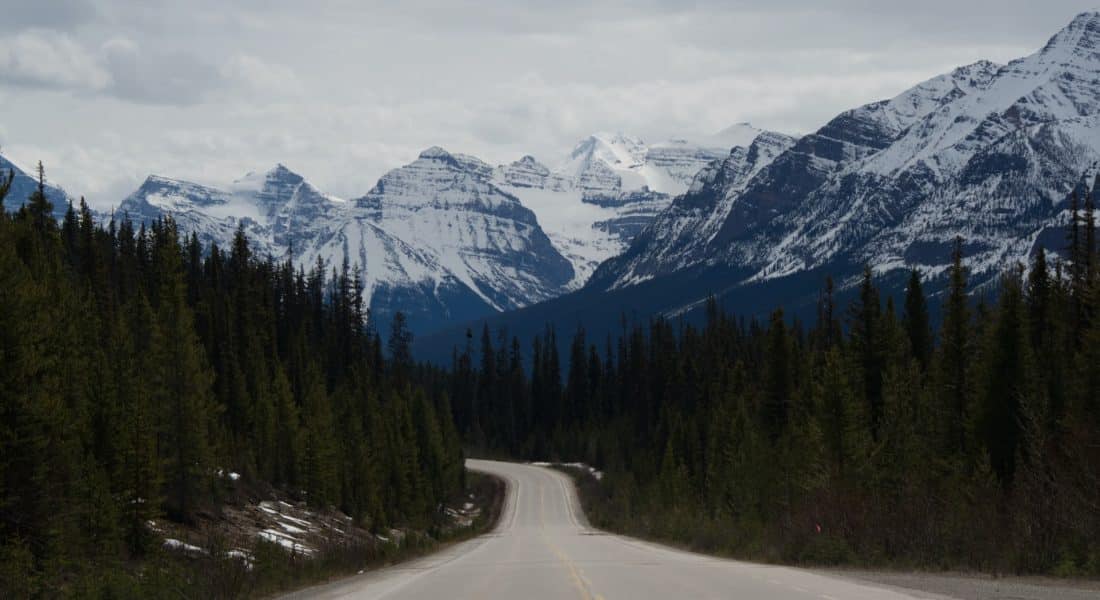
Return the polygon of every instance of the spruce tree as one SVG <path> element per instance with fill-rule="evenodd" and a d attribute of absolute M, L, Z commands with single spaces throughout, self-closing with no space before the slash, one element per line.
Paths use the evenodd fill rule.
<path fill-rule="evenodd" d="M 947 447 L 958 454 L 964 452 L 967 447 L 966 440 L 967 422 L 969 418 L 969 365 L 971 357 L 971 335 L 970 312 L 968 304 L 966 271 L 962 261 L 962 238 L 956 238 L 952 255 L 952 264 L 949 274 L 949 284 L 943 310 L 944 316 L 941 336 L 940 371 L 945 404 L 943 415 Z"/>
<path fill-rule="evenodd" d="M 933 343 L 932 332 L 927 304 L 922 288 L 920 272 L 913 268 L 907 285 L 903 318 L 903 323 L 908 337 L 909 345 L 913 356 L 917 361 L 923 371 L 927 371 L 933 350 Z"/>
<path fill-rule="evenodd" d="M 53 217 L 53 206 L 46 193 L 46 181 L 44 165 L 39 160 L 36 170 L 37 174 L 36 185 L 30 196 L 26 207 L 29 217 L 35 228 L 41 233 L 56 229 L 56 224 Z"/>
<path fill-rule="evenodd" d="M 157 368 L 154 386 L 156 401 L 160 412 L 161 454 L 167 489 L 165 494 L 168 511 L 178 519 L 189 520 L 198 506 L 209 498 L 211 471 L 211 451 L 209 443 L 210 419 L 214 414 L 212 391 L 213 375 L 206 363 L 204 351 L 195 332 L 193 315 L 187 303 L 181 253 L 174 223 L 168 219 L 156 237 L 155 259 L 157 266 L 157 323 L 151 348 Z"/>
<path fill-rule="evenodd" d="M 878 441 L 879 427 L 882 417 L 883 358 L 882 353 L 882 310 L 878 291 L 874 284 L 872 271 L 868 265 L 864 270 L 860 285 L 858 301 L 853 305 L 851 312 L 851 344 L 859 365 L 859 371 L 871 434 L 874 439 Z"/>
<path fill-rule="evenodd" d="M 785 431 L 790 418 L 791 402 L 791 372 L 790 345 L 782 310 L 776 310 L 771 317 L 765 357 L 765 391 L 763 411 L 763 417 L 765 429 L 771 441 L 775 443 Z"/>
<path fill-rule="evenodd" d="M 990 462 L 1001 483 L 1007 487 L 1011 485 L 1017 468 L 1017 459 L 1021 450 L 1022 436 L 1021 426 L 1024 419 L 1023 406 L 1034 400 L 1033 372 L 1027 343 L 1028 337 L 1021 281 L 1018 273 L 1010 273 L 1002 277 L 996 321 L 991 332 L 990 347 L 991 354 L 987 376 L 982 427 Z"/>
<path fill-rule="evenodd" d="M 0 209 L 4 209 L 4 202 L 9 193 L 14 181 L 14 170 L 9 169 L 6 176 L 0 171 Z M 2 214 L 5 210 L 0 210 L 0 216 L 7 216 Z"/>

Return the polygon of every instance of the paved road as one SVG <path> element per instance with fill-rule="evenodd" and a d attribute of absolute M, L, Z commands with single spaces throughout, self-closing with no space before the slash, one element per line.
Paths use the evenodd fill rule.
<path fill-rule="evenodd" d="M 822 600 L 897 600 L 938 596 L 901 591 L 802 570 L 717 559 L 591 530 L 580 513 L 571 481 L 560 472 L 538 467 L 510 463 L 470 460 L 468 467 L 502 477 L 508 484 L 508 499 L 496 531 L 413 562 L 297 592 L 292 598 L 386 600 L 470 599 L 579 600 L 715 599 Z"/>

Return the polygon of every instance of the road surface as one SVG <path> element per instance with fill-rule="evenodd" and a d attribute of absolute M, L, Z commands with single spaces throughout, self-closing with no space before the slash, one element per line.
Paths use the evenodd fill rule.
<path fill-rule="evenodd" d="M 470 460 L 469 468 L 502 477 L 508 484 L 508 499 L 495 531 L 421 559 L 295 593 L 288 598 L 377 600 L 492 599 L 548 600 L 747 599 L 790 600 L 895 600 L 939 597 L 927 594 L 897 590 L 797 569 L 732 561 L 685 552 L 589 529 L 579 508 L 573 486 L 567 475 L 546 468 L 510 463 Z"/>

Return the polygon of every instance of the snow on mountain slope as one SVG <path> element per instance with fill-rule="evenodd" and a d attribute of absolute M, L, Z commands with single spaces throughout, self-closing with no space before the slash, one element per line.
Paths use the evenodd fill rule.
<path fill-rule="evenodd" d="M 360 267 L 366 301 L 381 326 L 399 309 L 422 329 L 540 302 L 581 287 L 600 263 L 620 253 L 672 200 L 664 190 L 682 190 L 697 170 L 728 153 L 728 149 L 709 145 L 753 139 L 760 131 L 742 123 L 699 142 L 676 140 L 650 146 L 624 135 L 592 136 L 577 146 L 564 170 L 552 170 L 530 156 L 496 168 L 472 156 L 429 147 L 412 163 L 386 173 L 369 193 L 349 203 L 326 195 L 281 164 L 264 173 L 251 173 L 225 187 L 211 187 L 152 175 L 120 208 L 143 221 L 171 213 L 184 231 L 195 231 L 205 243 L 228 244 L 239 227 L 243 227 L 260 254 L 291 257 L 308 268 L 319 259 L 330 269 L 345 263 Z"/>
<path fill-rule="evenodd" d="M 934 277 L 947 267 L 951 240 L 962 235 L 975 282 L 991 281 L 1007 264 L 1026 259 L 1037 244 L 1060 250 L 1067 194 L 1100 158 L 1100 11 L 1080 14 L 1040 51 L 1002 66 L 982 60 L 927 81 L 891 99 L 844 112 L 816 132 L 800 139 L 746 180 L 701 174 L 694 189 L 638 238 L 624 256 L 606 263 L 593 278 L 593 287 L 616 288 L 671 272 L 722 267 L 729 273 L 750 273 L 745 280 L 724 282 L 726 287 L 785 278 L 816 269 L 848 274 L 869 263 L 879 272 L 917 268 Z M 696 232 L 707 232 L 706 243 L 688 243 Z M 701 203 L 702 210 L 691 212 L 692 201 Z M 713 198 L 723 198 L 728 205 L 713 204 Z M 710 236 L 716 218 L 722 222 Z"/>
<path fill-rule="evenodd" d="M 448 271 L 480 295 L 493 307 L 501 310 L 520 306 L 556 295 L 562 285 L 572 277 L 570 265 L 554 249 L 538 225 L 535 214 L 497 186 L 490 178 L 491 170 L 483 163 L 471 161 L 468 157 L 456 157 L 437 147 L 423 152 L 417 161 L 386 174 L 368 194 L 356 201 L 356 209 L 370 212 L 382 226 L 416 248 L 431 248 Z"/>
<path fill-rule="evenodd" d="M 120 210 L 141 221 L 172 214 L 184 232 L 196 232 L 205 243 L 229 244 L 238 227 L 244 227 L 257 253 L 282 258 L 290 256 L 309 269 L 319 257 L 328 268 L 339 268 L 344 261 L 361 269 L 365 298 L 381 326 L 398 310 L 405 310 L 420 329 L 456 319 L 474 318 L 493 311 L 515 308 L 557 295 L 574 276 L 570 263 L 560 256 L 540 228 L 533 213 L 493 183 L 493 168 L 473 157 L 431 148 L 410 165 L 388 172 L 368 194 L 351 203 L 327 195 L 282 165 L 264 173 L 251 173 L 222 189 L 153 175 L 121 204 Z"/>
<path fill-rule="evenodd" d="M 752 178 L 785 151 L 794 145 L 795 139 L 779 133 L 764 132 L 754 136 L 748 146 L 735 146 L 723 161 L 715 161 L 699 172 L 688 191 L 680 196 L 635 238 L 628 251 L 611 259 L 600 266 L 593 280 L 612 279 L 600 284 L 610 287 L 620 287 L 637 283 L 690 266 L 691 258 L 702 254 L 729 215 L 737 195 Z"/>
<path fill-rule="evenodd" d="M 554 170 L 579 182 L 579 187 L 590 196 L 645 189 L 673 196 L 684 193 L 697 172 L 712 161 L 723 159 L 733 146 L 747 146 L 761 131 L 743 122 L 700 140 L 675 139 L 649 145 L 637 138 L 622 134 L 597 133 L 583 140 L 574 147 L 569 157 Z"/>
<path fill-rule="evenodd" d="M 494 179 L 507 191 L 536 213 L 540 224 L 557 248 L 572 264 L 575 274 L 567 289 L 575 289 L 584 285 L 599 264 L 622 253 L 637 234 L 646 228 L 671 202 L 673 196 L 683 193 L 698 172 L 712 162 L 724 159 L 735 145 L 748 146 L 762 131 L 747 124 L 739 124 L 695 142 L 679 139 L 648 145 L 639 139 L 621 134 L 595 134 L 577 144 L 568 158 L 553 171 L 529 155 L 495 170 Z"/>
<path fill-rule="evenodd" d="M 1065 198 L 1084 172 L 1100 158 L 1100 11 L 1080 14 L 1039 52 L 999 68 L 984 62 L 970 69 L 964 82 L 958 82 L 950 101 L 916 116 L 887 148 L 844 167 L 808 198 L 801 215 L 789 214 L 778 221 L 788 234 L 767 253 L 759 277 L 770 277 L 815 266 L 845 253 L 883 269 L 912 265 L 934 273 L 946 266 L 945 246 L 958 234 L 968 241 L 971 268 L 980 276 L 990 276 L 1015 260 L 1025 260 L 1044 230 L 1057 229 L 1064 220 Z M 1041 241 L 1050 244 L 1052 232 Z"/>

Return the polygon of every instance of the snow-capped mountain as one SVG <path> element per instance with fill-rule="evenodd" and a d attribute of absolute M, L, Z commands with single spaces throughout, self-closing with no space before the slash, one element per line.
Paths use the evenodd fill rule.
<path fill-rule="evenodd" d="M 478 159 L 434 147 L 422 152 L 416 161 L 385 174 L 368 194 L 353 201 L 343 222 L 329 235 L 321 236 L 295 250 L 302 261 L 313 262 L 318 256 L 331 265 L 344 260 L 361 267 L 372 313 L 382 322 L 396 311 L 403 310 L 417 326 L 425 330 L 452 321 L 474 318 L 496 311 L 513 309 L 559 295 L 574 275 L 570 263 L 561 256 L 539 226 L 534 213 L 497 185 L 493 178 L 494 169 Z"/>
<path fill-rule="evenodd" d="M 10 174 L 15 175 L 7 196 L 3 201 L 2 208 L 11 211 L 18 210 L 27 200 L 38 185 L 37 175 L 22 169 L 0 154 L 0 176 L 5 178 Z M 61 188 L 51 184 L 47 181 L 45 188 L 47 197 L 53 205 L 54 215 L 59 219 L 63 218 L 70 201 L 76 202 Z"/>
<path fill-rule="evenodd" d="M 584 285 L 599 264 L 623 252 L 637 234 L 646 228 L 671 202 L 673 197 L 684 192 L 697 172 L 713 162 L 724 159 L 734 146 L 747 147 L 762 131 L 747 124 L 737 124 L 715 135 L 692 141 L 679 139 L 648 145 L 639 139 L 621 134 L 595 134 L 578 143 L 567 158 L 553 170 L 529 156 L 495 169 L 494 178 L 501 187 L 518 198 L 538 215 L 539 222 L 556 247 L 572 264 L 575 274 L 567 289 L 575 289 Z"/>
<path fill-rule="evenodd" d="M 634 283 L 691 266 L 695 257 L 705 255 L 707 246 L 729 216 L 736 198 L 748 182 L 782 153 L 792 147 L 796 140 L 788 136 L 772 132 L 762 132 L 745 146 L 734 146 L 724 160 L 712 162 L 697 173 L 690 188 L 640 232 L 627 251 L 610 259 L 601 265 L 593 279 L 600 280 L 613 276 L 619 277 L 609 283 L 617 287 Z"/>
<path fill-rule="evenodd" d="M 622 134 L 597 133 L 579 142 L 567 158 L 554 170 L 576 181 L 576 185 L 588 196 L 609 195 L 646 188 L 652 191 L 674 196 L 686 191 L 696 173 L 710 162 L 723 159 L 733 146 L 747 146 L 761 131 L 743 122 L 700 140 L 675 139 L 649 145 L 637 138 Z"/>
<path fill-rule="evenodd" d="M 1037 244 L 1060 250 L 1067 194 L 1100 158 L 1100 11 L 1080 14 L 1037 53 L 1002 66 L 982 61 L 928 80 L 893 98 L 844 112 L 813 134 L 773 146 L 781 152 L 762 169 L 748 169 L 732 155 L 722 169 L 700 173 L 694 187 L 638 238 L 626 254 L 603 265 L 589 284 L 600 289 L 621 288 L 673 272 L 721 268 L 739 278 L 722 282 L 726 289 L 777 280 L 819 269 L 845 275 L 868 263 L 880 274 L 915 267 L 934 277 L 946 269 L 951 241 L 958 235 L 966 240 L 967 261 L 976 282 L 988 281 L 1013 261 L 1026 260 Z"/>
<path fill-rule="evenodd" d="M 668 205 L 671 199 L 668 195 L 643 189 L 622 191 L 617 183 L 595 190 L 589 185 L 592 180 L 551 171 L 532 157 L 526 156 L 518 161 L 498 167 L 493 174 L 494 182 L 504 191 L 516 197 L 536 214 L 540 225 L 556 248 L 570 263 L 574 274 L 562 291 L 576 289 L 583 285 L 601 262 L 622 252 L 634 236 Z"/>
<path fill-rule="evenodd" d="M 229 244 L 239 227 L 245 229 L 257 253 L 281 258 L 289 256 L 309 269 L 319 259 L 330 269 L 346 263 L 359 268 L 366 302 L 382 328 L 397 309 L 406 312 L 418 329 L 425 330 L 547 300 L 582 286 L 599 263 L 620 253 L 671 201 L 671 196 L 650 186 L 675 189 L 687 173 L 730 151 L 680 140 L 649 146 L 625 136 L 612 136 L 607 143 L 595 135 L 587 140 L 590 152 L 573 151 L 574 170 L 552 170 L 530 156 L 496 168 L 475 157 L 435 148 L 426 149 L 413 163 L 386 173 L 366 195 L 351 202 L 328 196 L 282 165 L 264 173 L 251 173 L 229 185 L 214 187 L 152 175 L 118 207 L 135 219 L 150 220 L 170 213 L 185 232 L 196 232 L 204 243 Z M 707 139 L 706 144 L 750 140 L 760 132 L 748 126 L 737 126 Z M 629 166 L 614 157 L 635 152 Z"/>
<path fill-rule="evenodd" d="M 368 194 L 351 202 L 327 195 L 281 164 L 263 173 L 251 173 L 225 186 L 215 187 L 150 175 L 140 188 L 124 200 L 118 210 L 141 222 L 171 214 L 184 232 L 195 232 L 205 244 L 229 245 L 239 227 L 245 230 L 256 253 L 282 259 L 289 256 L 308 270 L 320 259 L 329 270 L 346 264 L 359 269 L 366 302 L 379 327 L 385 327 L 396 310 L 404 311 L 416 329 L 423 330 L 541 301 L 562 293 L 574 275 L 571 264 L 561 256 L 539 226 L 534 214 L 498 184 L 495 169 L 476 158 L 431 147 L 410 164 L 385 174 Z"/>
<path fill-rule="evenodd" d="M 242 225 L 257 253 L 281 257 L 298 246 L 321 235 L 335 224 L 341 222 L 347 205 L 345 201 L 323 194 L 297 174 L 280 165 L 264 173 L 251 173 L 223 188 L 210 186 L 154 175 L 148 177 L 142 185 L 119 205 L 118 212 L 141 222 L 169 215 L 174 218 L 182 231 L 197 234 L 204 244 L 216 243 L 224 247 L 228 246 L 238 228 Z"/>

